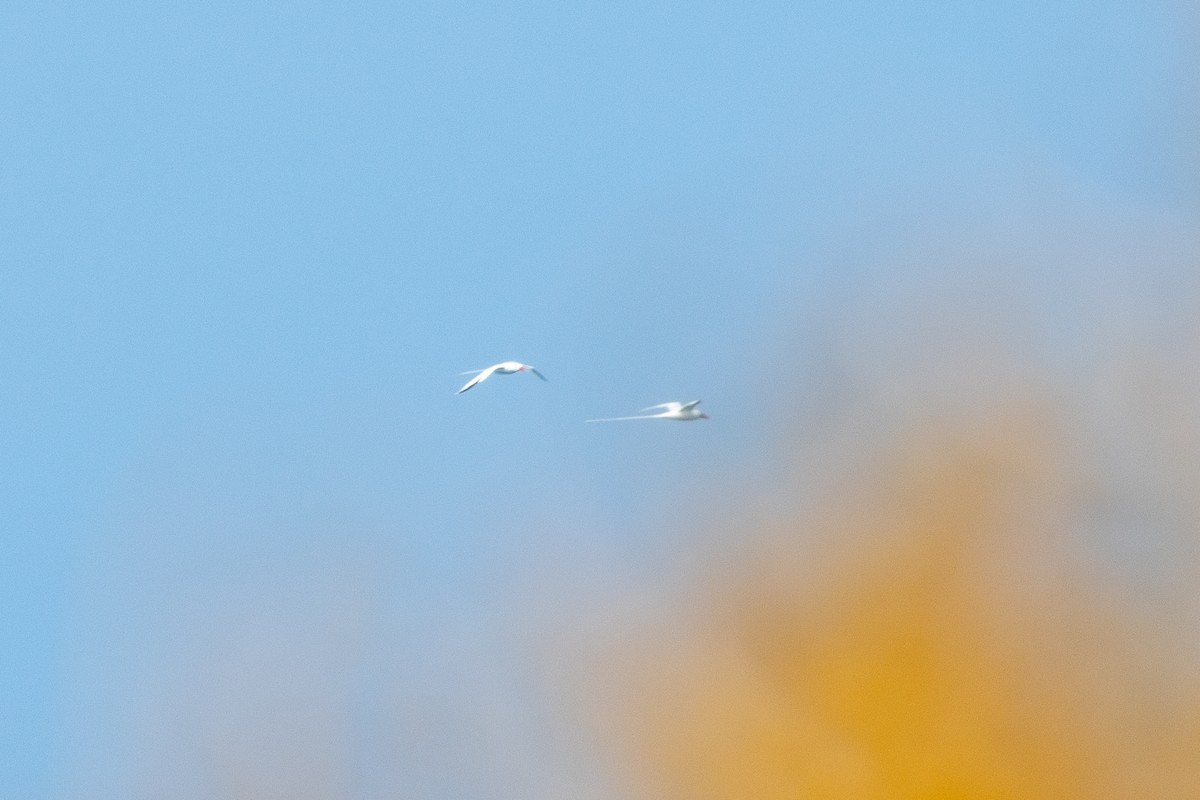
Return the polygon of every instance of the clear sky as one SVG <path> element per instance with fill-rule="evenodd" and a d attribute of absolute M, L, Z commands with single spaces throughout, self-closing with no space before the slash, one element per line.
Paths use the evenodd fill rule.
<path fill-rule="evenodd" d="M 1141 224 L 1184 227 L 1200 216 L 1197 20 L 1181 3 L 1039 0 L 987 3 L 6 3 L 0 9 L 0 796 L 126 798 L 223 796 L 198 765 L 212 723 L 194 708 L 175 708 L 182 686 L 209 687 L 178 703 L 220 704 L 270 694 L 208 649 L 243 652 L 278 635 L 283 654 L 330 659 L 349 651 L 335 687 L 313 663 L 297 663 L 295 697 L 329 700 L 343 732 L 336 760 L 354 797 L 382 797 L 404 777 L 415 797 L 555 796 L 532 768 L 493 782 L 502 749 L 479 730 L 510 735 L 515 760 L 532 765 L 545 737 L 536 695 L 509 635 L 496 633 L 526 612 L 521 586 L 548 549 L 600 577 L 652 571 L 674 557 L 693 516 L 735 499 L 687 485 L 740 487 L 770 473 L 779 395 L 804 383 L 818 346 L 798 334 L 879 277 L 860 254 L 913 221 L 956 214 L 990 229 L 1074 202 L 1083 217 L 1102 221 L 1134 209 Z M 630 413 L 652 403 L 703 398 L 710 422 L 639 429 L 581 423 L 590 417 Z M 422 708 L 431 720 L 424 749 L 385 746 L 381 708 Z M 550 380 L 501 376 L 461 397 L 459 372 L 510 358 L 536 365 Z"/>

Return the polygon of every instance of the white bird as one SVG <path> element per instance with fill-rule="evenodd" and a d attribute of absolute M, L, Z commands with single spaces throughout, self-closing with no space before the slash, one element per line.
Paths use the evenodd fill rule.
<path fill-rule="evenodd" d="M 695 407 L 702 401 L 697 400 L 686 403 L 670 402 L 654 405 L 640 410 L 644 412 L 656 409 L 664 409 L 660 413 L 610 418 L 585 420 L 589 422 L 599 422 L 648 419 L 669 419 L 681 421 L 686 421 L 702 419 L 709 419 L 708 415 L 700 411 Z"/>
<path fill-rule="evenodd" d="M 511 374 L 519 372 L 530 372 L 545 382 L 548 379 L 532 366 L 513 361 L 507 361 L 479 370 L 473 370 L 459 373 L 463 375 L 472 374 L 476 375 L 455 393 L 459 394 L 465 392 L 485 380 L 493 374 Z"/>

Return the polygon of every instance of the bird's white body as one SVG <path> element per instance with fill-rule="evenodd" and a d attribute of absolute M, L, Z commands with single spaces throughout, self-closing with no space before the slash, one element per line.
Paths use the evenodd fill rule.
<path fill-rule="evenodd" d="M 531 366 L 514 361 L 507 361 L 496 364 L 484 369 L 464 372 L 459 374 L 474 374 L 476 375 L 455 393 L 462 393 L 474 387 L 494 374 L 511 374 L 519 372 L 529 372 L 535 375 L 543 381 L 547 380 L 538 370 Z"/>
<path fill-rule="evenodd" d="M 670 402 L 659 404 L 642 409 L 643 412 L 658 409 L 664 409 L 660 412 L 653 414 L 643 414 L 632 416 L 587 420 L 587 422 L 598 422 L 651 419 L 667 419 L 681 421 L 688 421 L 702 419 L 709 419 L 708 415 L 699 411 L 696 407 L 701 401 L 697 400 L 686 403 Z"/>

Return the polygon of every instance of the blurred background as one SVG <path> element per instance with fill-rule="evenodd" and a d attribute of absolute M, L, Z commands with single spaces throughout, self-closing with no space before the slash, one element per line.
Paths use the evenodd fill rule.
<path fill-rule="evenodd" d="M 0 12 L 0 795 L 25 798 L 1200 797 L 1200 148 L 1200 14 L 1187 2 L 838 3 L 384 4 L 15 3 Z M 588 426 L 582 420 L 699 398 L 711 421 Z M 500 376 L 459 397 L 460 373 L 509 358 L 538 366 L 550 382 Z"/>

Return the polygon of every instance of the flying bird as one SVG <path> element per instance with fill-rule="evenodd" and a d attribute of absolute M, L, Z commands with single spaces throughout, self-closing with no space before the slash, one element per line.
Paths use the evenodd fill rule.
<path fill-rule="evenodd" d="M 479 370 L 473 370 L 459 373 L 463 375 L 472 374 L 476 375 L 455 393 L 460 394 L 472 388 L 494 374 L 511 374 L 519 372 L 530 372 L 544 381 L 548 380 L 538 370 L 531 366 L 514 361 L 507 361 Z"/>
<path fill-rule="evenodd" d="M 695 407 L 702 401 L 696 400 L 686 403 L 670 402 L 654 405 L 640 410 L 644 412 L 651 411 L 655 409 L 664 409 L 660 412 L 653 414 L 642 414 L 635 416 L 629 416 L 610 418 L 585 420 L 589 422 L 599 422 L 648 419 L 669 419 L 681 421 L 686 421 L 702 419 L 709 419 L 708 415 L 700 411 Z"/>

